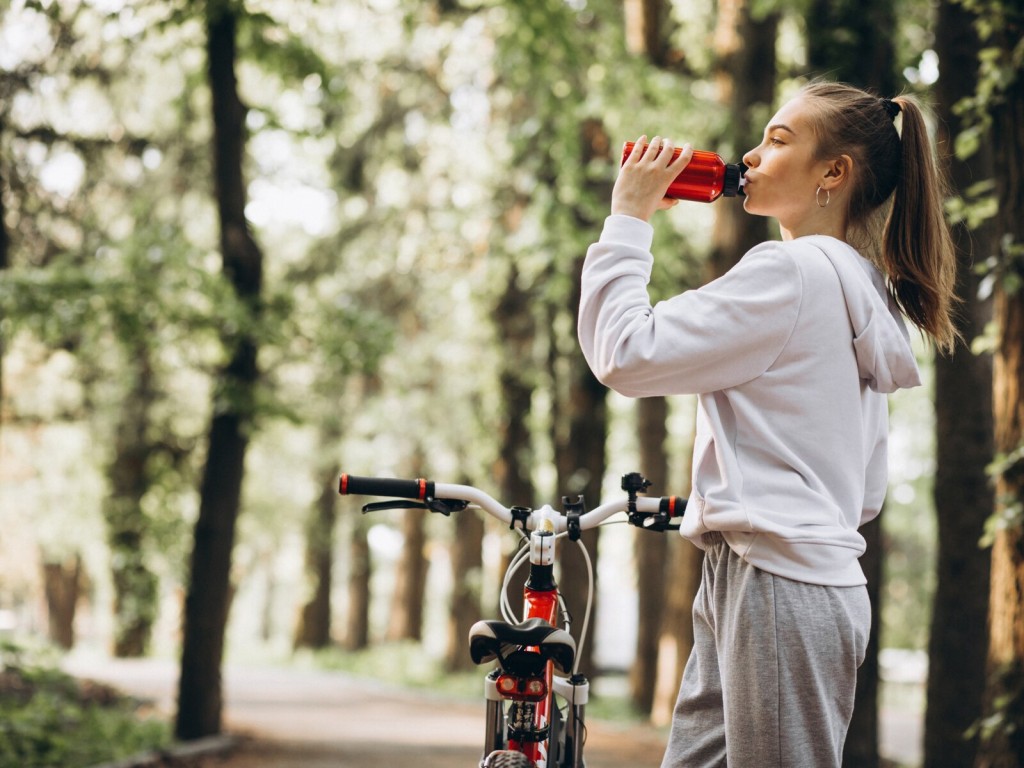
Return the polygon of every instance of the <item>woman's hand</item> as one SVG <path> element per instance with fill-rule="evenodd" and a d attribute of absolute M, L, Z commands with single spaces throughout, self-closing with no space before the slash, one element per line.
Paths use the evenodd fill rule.
<path fill-rule="evenodd" d="M 611 213 L 629 215 L 647 222 L 656 210 L 669 208 L 677 204 L 678 200 L 666 198 L 665 194 L 670 184 L 691 160 L 694 151 L 689 144 L 684 144 L 679 158 L 672 157 L 675 147 L 670 140 L 654 136 L 646 153 L 643 148 L 647 136 L 642 136 L 637 139 L 631 152 L 621 167 L 612 192 Z"/>

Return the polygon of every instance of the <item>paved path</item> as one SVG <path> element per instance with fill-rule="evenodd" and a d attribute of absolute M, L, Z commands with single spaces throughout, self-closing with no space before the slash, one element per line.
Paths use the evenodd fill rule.
<path fill-rule="evenodd" d="M 302 669 L 228 666 L 225 673 L 225 729 L 244 738 L 237 750 L 227 757 L 208 758 L 195 763 L 195 768 L 341 768 L 458 768 L 478 765 L 482 745 L 483 701 L 473 702 L 395 687 L 330 671 Z M 178 670 L 172 661 L 146 660 L 100 660 L 71 657 L 64 666 L 70 673 L 107 682 L 131 694 L 154 701 L 164 711 L 173 714 Z M 586 750 L 588 768 L 658 768 L 666 733 L 652 727 L 591 720 Z M 882 752 L 902 765 L 915 766 L 920 762 L 920 718 L 904 713 L 886 713 L 881 728 Z"/>

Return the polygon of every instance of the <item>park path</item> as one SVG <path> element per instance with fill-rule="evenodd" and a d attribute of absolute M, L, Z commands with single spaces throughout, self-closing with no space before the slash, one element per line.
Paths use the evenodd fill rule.
<path fill-rule="evenodd" d="M 225 730 L 240 739 L 231 752 L 174 764 L 183 768 L 449 768 L 476 766 L 480 758 L 484 702 L 463 700 L 393 686 L 339 672 L 288 667 L 227 666 L 224 674 Z M 111 684 L 127 693 L 154 702 L 161 711 L 173 714 L 178 670 L 171 660 L 114 660 L 71 656 L 64 665 L 69 673 Z M 588 768 L 658 768 L 666 732 L 649 726 L 590 720 L 586 752 Z M 920 765 L 920 715 L 899 711 L 884 711 L 880 732 L 883 754 L 898 766 Z"/>
<path fill-rule="evenodd" d="M 190 768 L 275 768 L 451 768 L 477 766 L 482 746 L 483 702 L 471 702 L 351 677 L 343 673 L 307 669 L 228 666 L 224 675 L 225 729 L 243 738 L 231 753 L 189 762 Z M 173 712 L 177 673 L 174 663 L 160 660 L 97 660 L 71 657 L 64 666 L 70 673 L 114 685 L 126 693 L 151 700 L 164 712 Z M 658 768 L 663 748 L 665 735 L 653 727 L 591 721 L 587 742 L 588 768 Z"/>

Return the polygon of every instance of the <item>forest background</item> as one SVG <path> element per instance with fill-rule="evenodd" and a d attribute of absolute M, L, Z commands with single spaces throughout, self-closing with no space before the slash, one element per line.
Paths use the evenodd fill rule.
<path fill-rule="evenodd" d="M 335 493 L 339 471 L 474 483 L 510 504 L 533 505 L 582 492 L 591 503 L 616 492 L 619 475 L 640 468 L 662 493 L 686 494 L 694 403 L 690 398 L 627 400 L 604 391 L 585 368 L 574 337 L 581 256 L 602 225 L 623 141 L 658 132 L 735 159 L 755 144 L 775 107 L 811 76 L 848 80 L 889 97 L 906 91 L 935 106 L 935 132 L 952 185 L 947 211 L 960 247 L 964 346 L 944 360 L 918 345 L 927 387 L 893 397 L 892 493 L 865 560 L 878 617 L 848 747 L 849 765 L 877 765 L 879 648 L 917 651 L 928 658 L 924 761 L 928 765 L 1020 765 L 1024 754 L 1021 503 L 1022 314 L 1019 302 L 1024 138 L 1021 3 L 990 0 L 423 0 L 9 0 L 0 6 L 0 617 L 7 634 L 45 634 L 62 648 L 91 644 L 121 657 L 163 653 L 182 659 L 177 735 L 189 739 L 220 730 L 219 669 L 226 656 L 287 655 L 298 649 L 415 648 L 448 671 L 464 667 L 467 623 L 494 612 L 509 535 L 472 515 L 432 520 L 416 510 L 365 517 Z M 589 541 L 600 558 L 598 620 L 616 624 L 588 644 L 590 668 L 627 667 L 632 706 L 663 723 L 688 649 L 688 608 L 696 585 L 697 551 L 678 539 L 609 528 Z M 752 243 L 776 235 L 768 222 L 744 215 L 734 199 L 683 205 L 663 215 L 657 228 L 654 297 L 669 296 L 724 272 Z M 580 565 L 567 557 L 561 583 L 573 605 Z"/>

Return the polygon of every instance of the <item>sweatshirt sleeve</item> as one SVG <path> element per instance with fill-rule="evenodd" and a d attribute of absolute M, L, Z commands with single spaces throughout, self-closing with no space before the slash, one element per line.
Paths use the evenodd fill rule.
<path fill-rule="evenodd" d="M 652 306 L 647 291 L 653 260 L 650 250 L 654 231 L 648 223 L 628 216 L 612 215 L 607 219 L 599 241 L 589 248 L 583 268 L 578 332 L 582 350 L 595 376 L 603 383 L 624 395 L 636 397 L 713 392 L 741 384 L 765 372 L 779 355 L 794 329 L 800 305 L 801 283 L 797 265 L 781 243 L 766 243 L 751 250 L 725 275 L 696 290 L 690 290 Z"/>

